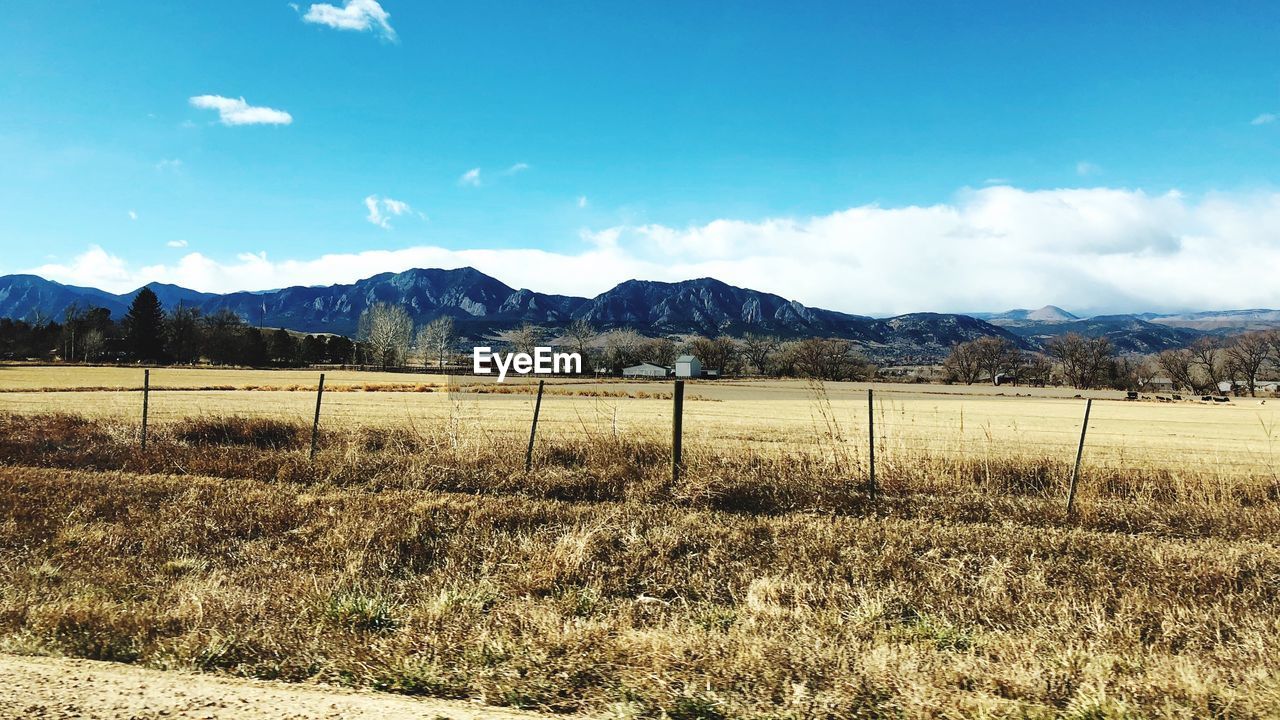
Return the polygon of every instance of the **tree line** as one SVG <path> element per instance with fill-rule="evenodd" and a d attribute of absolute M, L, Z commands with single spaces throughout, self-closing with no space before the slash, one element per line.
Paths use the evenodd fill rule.
<path fill-rule="evenodd" d="M 1198 393 L 1216 393 L 1225 382 L 1256 396 L 1259 382 L 1267 373 L 1280 373 L 1280 331 L 1269 330 L 1248 332 L 1229 339 L 1205 336 L 1186 348 L 1163 351 L 1153 359 L 1157 367 L 1168 376 L 1174 387 Z"/>
<path fill-rule="evenodd" d="M 563 351 L 580 353 L 585 373 L 621 374 L 624 368 L 647 362 L 671 368 L 681 354 L 696 356 L 704 368 L 729 376 L 752 372 L 763 375 L 811 377 L 832 380 L 855 380 L 873 377 L 875 369 L 848 340 L 814 338 L 787 342 L 776 337 L 747 334 L 742 340 L 723 335 L 712 338 L 696 336 L 680 341 L 663 337 L 647 337 L 631 329 L 599 331 L 587 321 L 579 318 L 557 333 L 529 323 L 505 334 L 501 342 L 510 351 L 530 353 L 538 346 L 551 346 Z M 442 316 L 416 329 L 405 307 L 381 303 L 369 307 L 361 316 L 357 337 L 377 364 L 386 367 L 404 366 L 413 354 L 426 368 L 466 364 L 470 360 L 457 352 L 459 336 L 453 319 Z"/>
<path fill-rule="evenodd" d="M 988 336 L 955 345 L 942 364 L 947 382 L 967 383 L 1008 381 L 1026 385 L 1067 385 L 1079 389 L 1106 388 L 1135 391 L 1147 389 L 1162 372 L 1167 377 L 1173 389 L 1200 394 L 1220 393 L 1224 384 L 1256 396 L 1259 381 L 1269 372 L 1280 373 L 1280 330 L 1249 332 L 1229 338 L 1204 336 L 1185 348 L 1166 350 L 1155 355 L 1119 355 L 1108 339 L 1071 333 L 1047 340 L 1042 353 L 1023 351 L 1006 338 Z"/>
<path fill-rule="evenodd" d="M 117 323 L 106 309 L 71 305 L 58 322 L 40 317 L 31 322 L 0 318 L 0 357 L 7 359 L 56 358 L 71 362 L 205 363 L 259 367 L 298 367 L 323 364 L 372 365 L 388 369 L 417 363 L 426 368 L 465 367 L 471 361 L 459 345 L 463 340 L 453 319 L 445 316 L 417 327 L 404 306 L 375 302 L 361 314 L 355 340 L 339 335 L 299 335 L 282 329 L 264 330 L 246 324 L 240 316 L 226 308 L 207 314 L 181 304 L 167 312 L 153 291 L 145 287 L 135 296 L 126 315 Z M 1230 338 L 1207 336 L 1186 347 L 1148 356 L 1118 354 L 1108 339 L 1071 333 L 1047 340 L 1041 353 L 1022 350 L 1007 338 L 988 336 L 955 345 L 942 364 L 945 381 L 969 384 L 983 382 L 1142 390 L 1160 373 L 1168 377 L 1174 389 L 1203 394 L 1217 392 L 1224 382 L 1255 395 L 1259 381 L 1269 373 L 1280 373 L 1280 331 L 1254 331 Z M 512 351 L 529 353 L 542 344 L 581 354 L 585 373 L 620 374 L 624 368 L 646 362 L 671 368 L 679 355 L 692 354 L 705 368 L 727 376 L 747 374 L 857 381 L 874 377 L 877 370 L 850 341 L 831 338 L 789 340 L 763 335 L 674 338 L 645 336 L 631 329 L 600 331 L 581 318 L 556 332 L 528 323 L 492 342 Z"/>
<path fill-rule="evenodd" d="M 281 329 L 263 330 L 246 324 L 241 317 L 227 308 L 208 314 L 182 304 L 167 312 L 153 291 L 146 287 L 136 295 L 123 319 L 114 322 L 108 309 L 68 306 L 59 322 L 38 317 L 30 322 L 0 318 L 0 357 L 7 359 L 56 358 L 69 362 L 140 362 L 158 364 L 190 364 L 205 362 L 221 365 L 292 367 L 331 363 L 357 363 L 366 360 L 367 349 L 345 337 L 318 335 L 299 336 Z"/>

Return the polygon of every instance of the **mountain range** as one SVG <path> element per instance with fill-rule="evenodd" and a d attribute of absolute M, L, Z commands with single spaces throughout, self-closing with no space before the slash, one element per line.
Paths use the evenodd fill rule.
<path fill-rule="evenodd" d="M 1151 352 L 1184 345 L 1205 333 L 1280 326 L 1280 311 L 1256 310 L 1178 315 L 1122 315 L 1081 318 L 1056 307 L 991 314 L 914 313 L 885 319 L 809 307 L 776 295 L 733 286 L 709 277 L 671 283 L 630 279 L 593 298 L 547 294 L 511 287 L 470 267 L 457 269 L 416 269 L 378 275 L 349 284 L 221 294 L 203 293 L 164 283 L 148 284 L 167 309 L 182 304 L 209 313 L 226 307 L 253 325 L 314 333 L 355 334 L 361 312 L 378 301 L 403 305 L 418 324 L 443 316 L 453 317 L 461 334 L 470 338 L 493 337 L 527 322 L 554 329 L 581 318 L 602 330 L 628 327 L 648 335 L 741 335 L 749 332 L 787 337 L 839 337 L 857 342 L 871 358 L 879 362 L 927 361 L 942 357 L 954 343 L 989 335 L 1002 336 L 1024 349 L 1038 348 L 1049 338 L 1069 332 L 1108 337 L 1121 352 Z M 107 308 L 117 320 L 124 315 L 135 292 L 119 294 L 58 283 L 33 275 L 0 276 L 0 317 L 59 319 L 70 305 Z"/>

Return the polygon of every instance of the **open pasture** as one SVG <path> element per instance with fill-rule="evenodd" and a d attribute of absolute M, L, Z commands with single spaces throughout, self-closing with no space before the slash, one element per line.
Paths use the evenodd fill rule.
<path fill-rule="evenodd" d="M 1073 461 L 1087 396 L 1095 399 L 1086 440 L 1085 466 L 1115 468 L 1136 464 L 1217 474 L 1276 475 L 1280 470 L 1280 402 L 1238 397 L 1227 403 L 1128 401 L 1117 391 L 1077 392 L 1073 389 L 807 382 L 794 380 L 689 381 L 684 408 L 686 444 L 788 451 L 807 449 L 842 457 L 853 467 L 864 462 L 870 435 L 867 390 L 875 390 L 873 409 L 877 453 L 883 462 L 906 462 L 919 454 L 967 457 L 1047 457 Z M 524 377 L 500 384 L 485 378 L 411 373 L 328 371 L 321 426 L 328 428 L 378 426 L 446 428 L 456 436 L 513 438 L 527 436 L 537 384 Z M 317 370 L 152 369 L 150 417 L 154 423 L 201 416 L 269 417 L 307 423 L 314 413 Z M 621 435 L 651 439 L 669 438 L 672 412 L 671 382 L 548 379 L 539 422 L 539 435 L 547 439 Z M 125 420 L 140 416 L 142 371 L 134 368 L 0 366 L 0 412 L 24 413 L 58 411 Z"/>
<path fill-rule="evenodd" d="M 1267 718 L 1280 712 L 1276 535 L 1280 525 L 1270 434 L 1275 402 L 1136 403 L 1096 396 L 1080 494 L 1073 513 L 1062 503 L 1085 404 L 1071 392 L 879 385 L 873 387 L 879 495 L 865 493 L 868 409 L 866 385 L 765 381 L 694 382 L 687 386 L 685 472 L 670 473 L 670 383 L 549 381 L 533 466 L 523 466 L 534 387 L 402 374 L 330 374 L 317 456 L 308 457 L 314 373 L 153 370 L 152 431 L 145 451 L 137 441 L 141 396 L 122 369 L 21 369 L 26 388 L 0 387 L 0 652 L 83 657 L 241 676 L 331 683 L 598 717 L 660 720 L 925 718 Z"/>

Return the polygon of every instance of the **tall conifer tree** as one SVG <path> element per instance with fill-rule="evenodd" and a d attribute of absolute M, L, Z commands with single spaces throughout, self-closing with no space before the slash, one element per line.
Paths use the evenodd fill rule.
<path fill-rule="evenodd" d="M 136 295 L 124 319 L 127 347 L 136 359 L 146 362 L 161 362 L 164 358 L 164 333 L 165 317 L 161 302 L 151 289 L 144 287 Z"/>

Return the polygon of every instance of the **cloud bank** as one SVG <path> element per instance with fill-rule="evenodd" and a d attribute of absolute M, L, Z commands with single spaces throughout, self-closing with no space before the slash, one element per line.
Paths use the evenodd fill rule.
<path fill-rule="evenodd" d="M 292 123 L 293 117 L 287 112 L 267 107 L 250 106 L 243 97 L 231 98 L 215 95 L 200 95 L 189 98 L 189 103 L 196 108 L 217 110 L 222 125 L 233 126 L 262 124 L 275 125 L 287 125 Z"/>
<path fill-rule="evenodd" d="M 916 311 L 984 311 L 1055 304 L 1082 312 L 1280 307 L 1280 283 L 1275 282 L 1275 268 L 1280 267 L 1280 193 L 1216 194 L 1190 198 L 1176 191 L 1154 195 L 1139 190 L 1091 188 L 1032 191 L 1005 186 L 961 190 L 950 202 L 924 206 L 885 207 L 867 204 L 819 216 L 757 220 L 722 219 L 695 226 L 627 225 L 582 230 L 578 249 L 559 253 L 532 248 L 455 250 L 429 246 L 328 255 L 309 259 L 271 259 L 264 253 L 248 253 L 222 260 L 191 252 L 173 264 L 136 266 L 95 246 L 70 263 L 50 264 L 30 270 L 51 279 L 123 292 L 155 279 L 208 292 L 349 282 L 381 272 L 420 267 L 473 266 L 513 286 L 548 292 L 593 296 L 626 279 L 678 280 L 707 276 L 827 308 L 865 314 L 886 315 Z"/>

